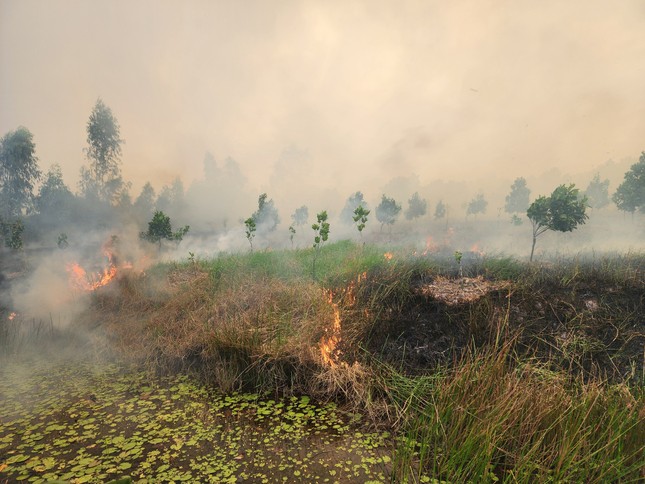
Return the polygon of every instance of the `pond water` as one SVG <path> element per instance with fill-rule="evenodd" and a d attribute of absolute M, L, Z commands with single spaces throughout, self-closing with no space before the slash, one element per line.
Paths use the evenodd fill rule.
<path fill-rule="evenodd" d="M 0 481 L 41 483 L 58 480 L 74 483 L 102 483 L 125 476 L 131 477 L 133 482 L 218 482 L 261 483 L 284 482 L 369 483 L 386 482 L 391 460 L 391 437 L 387 432 L 365 432 L 359 415 L 343 413 L 334 404 L 318 405 L 305 396 L 275 400 L 267 396 L 248 394 L 217 394 L 187 376 L 153 377 L 142 371 L 113 364 L 98 365 L 88 361 L 60 363 L 33 361 L 27 363 L 3 362 L 0 371 Z"/>

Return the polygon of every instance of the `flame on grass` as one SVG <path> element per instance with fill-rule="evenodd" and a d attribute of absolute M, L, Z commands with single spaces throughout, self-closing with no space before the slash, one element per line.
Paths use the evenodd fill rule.
<path fill-rule="evenodd" d="M 109 247 L 104 247 L 104 253 L 108 261 L 107 265 L 102 271 L 92 272 L 88 273 L 79 263 L 75 262 L 68 265 L 66 269 L 69 275 L 70 284 L 77 289 L 85 291 L 93 291 L 101 287 L 108 285 L 116 276 L 118 271 L 116 259 L 115 255 Z M 127 263 L 122 266 L 124 268 L 132 267 L 132 264 Z"/>
<path fill-rule="evenodd" d="M 14 319 L 17 315 L 17 313 L 15 312 L 11 312 L 8 317 L 8 318 L 10 321 L 14 320 Z"/>
<path fill-rule="evenodd" d="M 341 317 L 338 303 L 334 302 L 334 293 L 330 290 L 324 290 L 327 300 L 333 311 L 334 319 L 331 328 L 325 331 L 331 334 L 322 338 L 319 346 L 322 359 L 325 364 L 331 367 L 335 367 L 340 363 L 346 366 L 346 362 L 339 362 L 341 352 L 338 346 L 341 341 Z M 355 305 L 356 301 L 356 297 L 355 290 L 358 284 L 367 279 L 367 273 L 364 272 L 358 275 L 356 279 L 351 281 L 347 287 L 341 291 L 343 298 L 345 299 L 346 305 L 351 306 Z"/>
<path fill-rule="evenodd" d="M 383 254 L 385 259 L 389 261 L 390 260 L 393 258 L 393 254 L 391 252 L 387 252 Z"/>

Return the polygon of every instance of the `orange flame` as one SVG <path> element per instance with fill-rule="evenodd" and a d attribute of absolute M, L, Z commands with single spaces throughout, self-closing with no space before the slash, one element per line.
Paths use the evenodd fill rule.
<path fill-rule="evenodd" d="M 324 362 L 329 366 L 334 367 L 338 364 L 338 360 L 340 356 L 340 351 L 337 347 L 341 340 L 341 317 L 338 303 L 333 302 L 334 294 L 331 290 L 324 291 L 328 302 L 332 308 L 334 316 L 334 320 L 331 329 L 331 335 L 322 338 L 320 345 L 321 356 Z M 363 272 L 357 276 L 356 281 L 352 280 L 346 288 L 342 290 L 343 302 L 348 306 L 354 306 L 356 303 L 356 297 L 355 290 L 358 284 L 359 284 L 367 279 L 367 272 Z M 365 310 L 365 315 L 368 315 L 367 310 Z M 346 365 L 345 361 L 340 364 Z"/>
<path fill-rule="evenodd" d="M 15 312 L 11 312 L 8 317 L 8 318 L 10 321 L 14 319 L 17 315 L 17 313 Z"/>
<path fill-rule="evenodd" d="M 325 363 L 330 366 L 336 366 L 339 353 L 337 346 L 341 339 L 340 333 L 341 329 L 341 324 L 340 311 L 338 307 L 338 304 L 333 302 L 333 292 L 328 290 L 328 301 L 332 308 L 334 313 L 334 321 L 331 330 L 331 335 L 322 339 L 320 345 L 320 349 L 322 358 Z"/>
<path fill-rule="evenodd" d="M 87 291 L 93 291 L 110 283 L 116 276 L 117 272 L 117 268 L 114 255 L 109 249 L 105 248 L 105 254 L 108 259 L 108 266 L 101 271 L 94 273 L 88 274 L 84 268 L 79 264 L 75 262 L 67 266 L 67 271 L 69 275 L 70 284 L 77 289 Z"/>
<path fill-rule="evenodd" d="M 385 259 L 389 261 L 390 260 L 393 258 L 393 254 L 391 252 L 388 252 L 384 253 L 384 255 Z"/>
<path fill-rule="evenodd" d="M 479 255 L 479 256 L 483 256 L 484 254 L 483 250 L 480 249 L 478 243 L 475 243 L 470 249 L 470 251 Z"/>

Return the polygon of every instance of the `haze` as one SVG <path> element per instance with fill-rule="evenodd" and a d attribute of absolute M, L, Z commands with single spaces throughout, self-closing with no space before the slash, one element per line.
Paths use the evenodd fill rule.
<path fill-rule="evenodd" d="M 24 124 L 34 135 L 41 167 L 60 162 L 66 182 L 75 189 L 86 143 L 85 125 L 96 98 L 101 97 L 118 118 L 125 143 L 122 161 L 124 179 L 133 181 L 133 198 L 147 180 L 157 188 L 180 175 L 186 185 L 203 176 L 204 152 L 211 151 L 220 165 L 228 155 L 238 162 L 253 192 L 267 191 L 278 200 L 291 190 L 303 204 L 312 191 L 343 198 L 359 188 L 374 195 L 394 177 L 409 177 L 426 186 L 435 180 L 467 182 L 482 189 L 494 178 L 510 183 L 517 176 L 538 177 L 545 173 L 586 174 L 578 183 L 583 189 L 593 173 L 608 161 L 635 160 L 645 148 L 645 4 L 640 0 L 613 2 L 590 0 L 562 1 L 271 1 L 56 1 L 0 0 L 0 134 Z M 616 172 L 620 178 L 629 165 L 625 161 Z"/>

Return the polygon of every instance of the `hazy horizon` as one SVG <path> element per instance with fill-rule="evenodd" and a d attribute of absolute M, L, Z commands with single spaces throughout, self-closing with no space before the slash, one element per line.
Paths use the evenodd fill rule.
<path fill-rule="evenodd" d="M 416 177 L 422 187 L 439 180 L 462 182 L 480 189 L 521 176 L 537 179 L 551 172 L 563 175 L 585 173 L 588 179 L 576 180 L 583 190 L 592 172 L 613 159 L 623 172 L 645 148 L 645 91 L 642 87 L 645 74 L 645 4 L 636 0 L 613 4 L 598 1 L 546 2 L 513 1 L 405 2 L 330 2 L 84 1 L 59 0 L 54 2 L 0 0 L 0 134 L 25 126 L 33 133 L 42 170 L 59 162 L 68 185 L 75 190 L 86 141 L 86 122 L 98 97 L 109 106 L 120 123 L 123 145 L 122 168 L 124 178 L 134 183 L 130 194 L 135 198 L 147 180 L 158 189 L 179 175 L 186 186 L 203 177 L 203 156 L 208 150 L 221 165 L 229 155 L 239 164 L 252 192 L 268 191 L 276 198 L 294 197 L 294 206 L 312 192 L 335 199 L 359 190 L 377 193 L 394 177 Z"/>

